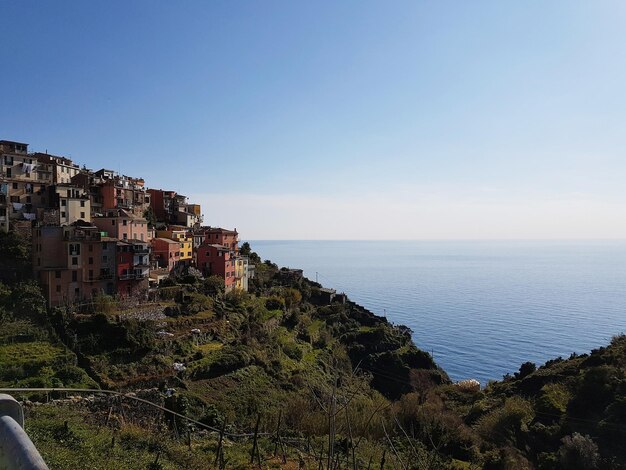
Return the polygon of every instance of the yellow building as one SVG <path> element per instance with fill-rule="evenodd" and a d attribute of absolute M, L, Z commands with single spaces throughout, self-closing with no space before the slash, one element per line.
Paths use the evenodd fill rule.
<path fill-rule="evenodd" d="M 193 258 L 193 252 L 192 248 L 193 242 L 193 237 L 187 232 L 186 228 L 177 226 L 171 226 L 166 230 L 156 230 L 156 238 L 166 238 L 180 242 L 180 260 L 182 264 L 190 265 Z"/>
<path fill-rule="evenodd" d="M 239 256 L 235 258 L 235 288 L 243 290 L 248 292 L 248 257 Z"/>

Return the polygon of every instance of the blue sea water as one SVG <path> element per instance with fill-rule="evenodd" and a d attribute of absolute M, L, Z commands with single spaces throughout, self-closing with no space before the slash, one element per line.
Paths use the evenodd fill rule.
<path fill-rule="evenodd" d="M 303 269 L 307 277 L 324 285 L 347 293 L 352 300 L 395 323 L 410 326 L 417 346 L 432 353 L 435 359 L 453 379 L 475 378 L 483 384 L 518 370 L 521 363 L 532 360 L 538 365 L 558 356 L 567 357 L 573 352 L 584 353 L 608 343 L 614 335 L 626 332 L 626 241 L 364 241 L 250 241 L 252 247 L 264 260 L 269 259 L 281 266 Z"/>

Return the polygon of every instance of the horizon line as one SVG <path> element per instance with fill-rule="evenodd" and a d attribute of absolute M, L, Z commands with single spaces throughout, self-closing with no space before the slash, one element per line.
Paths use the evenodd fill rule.
<path fill-rule="evenodd" d="M 397 239 L 390 238 L 372 239 L 326 238 L 313 239 L 283 238 L 241 238 L 242 242 L 248 241 L 252 242 L 263 241 L 348 241 L 370 242 L 391 241 L 436 241 L 441 242 L 448 241 L 452 242 L 467 241 L 483 242 L 504 241 L 508 241 L 512 242 L 516 241 L 559 242 L 586 241 L 592 242 L 611 241 L 626 241 L 626 238 L 610 238 L 605 238 L 433 238 Z"/>

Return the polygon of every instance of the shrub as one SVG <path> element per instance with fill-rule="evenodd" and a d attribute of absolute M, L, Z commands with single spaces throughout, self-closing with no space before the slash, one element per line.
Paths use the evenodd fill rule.
<path fill-rule="evenodd" d="M 276 295 L 271 295 L 273 296 L 268 297 L 265 302 L 265 305 L 268 310 L 283 310 L 285 307 L 285 303 L 283 298 Z"/>
<path fill-rule="evenodd" d="M 95 298 L 93 302 L 94 313 L 106 314 L 110 314 L 114 313 L 117 309 L 118 305 L 117 301 L 111 296 L 102 294 L 98 294 Z"/>
<path fill-rule="evenodd" d="M 478 420 L 477 427 L 478 432 L 482 437 L 499 445 L 516 444 L 522 433 L 527 432 L 527 427 L 533 418 L 533 409 L 529 402 L 519 397 L 512 397 L 506 399 L 503 406 L 492 411 Z"/>
<path fill-rule="evenodd" d="M 290 358 L 294 360 L 298 361 L 302 360 L 303 354 L 302 350 L 301 349 L 297 344 L 293 343 L 289 343 L 285 345 L 284 345 L 282 349 L 285 354 Z"/>
<path fill-rule="evenodd" d="M 597 468 L 600 460 L 600 456 L 598 452 L 598 447 L 589 436 L 583 436 L 578 433 L 562 438 L 562 445 L 559 449 L 558 453 L 561 465 L 565 468 L 571 470 L 592 470 Z"/>
<path fill-rule="evenodd" d="M 566 411 L 567 405 L 570 399 L 570 393 L 564 385 L 560 384 L 548 384 L 542 387 L 540 395 L 536 403 L 536 407 L 539 412 L 551 415 L 560 414 L 564 413 Z"/>
<path fill-rule="evenodd" d="M 524 362 L 520 367 L 519 372 L 514 373 L 515 378 L 517 379 L 521 379 L 536 371 L 536 365 L 532 362 Z"/>
<path fill-rule="evenodd" d="M 200 289 L 205 295 L 216 296 L 224 293 L 225 287 L 224 279 L 218 276 L 214 275 L 205 279 L 202 283 Z"/>

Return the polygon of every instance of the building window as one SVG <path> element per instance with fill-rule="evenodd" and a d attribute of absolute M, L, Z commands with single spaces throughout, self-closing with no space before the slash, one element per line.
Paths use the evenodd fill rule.
<path fill-rule="evenodd" d="M 89 252 L 93 252 L 93 245 L 91 244 L 88 245 L 88 250 Z"/>
<path fill-rule="evenodd" d="M 72 271 L 72 282 L 77 282 L 77 271 Z"/>
<path fill-rule="evenodd" d="M 127 233 L 124 233 L 123 235 L 123 239 L 126 240 L 127 240 L 128 236 Z"/>
<path fill-rule="evenodd" d="M 78 259 L 77 257 L 73 257 L 72 260 L 72 265 L 78 265 Z"/>
<path fill-rule="evenodd" d="M 61 292 L 61 287 L 62 286 L 58 285 L 56 287 L 56 292 L 59 293 Z"/>
<path fill-rule="evenodd" d="M 61 212 L 61 218 L 66 218 L 66 212 Z"/>
<path fill-rule="evenodd" d="M 86 201 L 82 200 L 80 202 L 81 207 L 85 207 L 85 202 Z"/>
<path fill-rule="evenodd" d="M 123 222 L 123 226 L 127 226 L 127 220 L 124 219 Z"/>
<path fill-rule="evenodd" d="M 111 220 L 112 226 L 115 226 L 115 220 Z"/>
<path fill-rule="evenodd" d="M 93 257 L 89 257 L 88 262 L 88 264 L 93 264 Z"/>
<path fill-rule="evenodd" d="M 85 218 L 85 212 L 81 212 L 80 214 L 80 218 L 83 219 Z"/>
<path fill-rule="evenodd" d="M 89 280 L 93 280 L 93 270 L 89 270 Z"/>
<path fill-rule="evenodd" d="M 67 202 L 64 198 L 62 201 L 61 199 L 61 205 L 62 207 L 66 207 L 67 206 Z"/>
<path fill-rule="evenodd" d="M 108 257 L 107 255 L 103 255 L 102 257 L 102 261 L 103 263 L 107 263 L 108 261 Z"/>
<path fill-rule="evenodd" d="M 26 199 L 26 203 L 31 203 L 32 201 L 32 200 L 31 196 L 27 196 Z"/>
<path fill-rule="evenodd" d="M 18 189 L 18 183 L 14 182 L 12 185 L 13 190 L 14 189 Z M 9 176 L 11 175 L 6 175 Z"/>
<path fill-rule="evenodd" d="M 61 272 L 60 270 L 56 270 L 55 273 L 55 278 L 60 279 L 61 277 Z"/>

